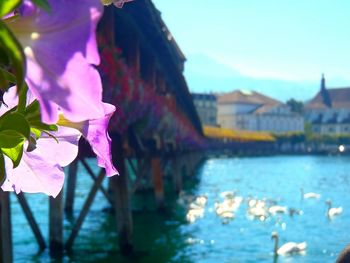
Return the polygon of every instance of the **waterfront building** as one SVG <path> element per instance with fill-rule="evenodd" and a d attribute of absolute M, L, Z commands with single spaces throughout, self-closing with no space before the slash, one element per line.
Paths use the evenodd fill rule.
<path fill-rule="evenodd" d="M 213 126 L 217 126 L 217 100 L 215 95 L 213 94 L 201 93 L 192 93 L 192 96 L 194 103 L 196 109 L 200 118 L 202 125 Z"/>
<path fill-rule="evenodd" d="M 222 127 L 232 129 L 257 131 L 284 132 L 304 131 L 304 121 L 302 116 L 291 111 L 290 107 L 284 103 L 254 91 L 242 90 L 237 90 L 235 91 L 218 96 L 217 100 L 218 106 L 218 124 Z"/>
<path fill-rule="evenodd" d="M 305 120 L 311 124 L 311 128 L 314 133 L 323 134 L 342 134 L 350 132 L 350 87 L 335 88 L 329 89 L 326 88 L 326 82 L 323 74 L 322 76 L 321 81 L 321 86 L 319 92 L 310 101 L 306 103 L 305 108 Z"/>

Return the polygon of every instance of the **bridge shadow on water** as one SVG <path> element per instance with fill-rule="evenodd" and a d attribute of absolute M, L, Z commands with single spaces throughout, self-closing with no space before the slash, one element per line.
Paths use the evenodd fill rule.
<path fill-rule="evenodd" d="M 165 208 L 158 211 L 153 189 L 145 187 L 140 190 L 135 192 L 131 199 L 133 219 L 133 234 L 134 250 L 132 254 L 128 256 L 124 256 L 119 250 L 118 243 L 118 235 L 115 229 L 115 221 L 113 212 L 100 194 L 96 196 L 95 202 L 101 205 L 94 205 L 91 209 L 72 250 L 64 254 L 63 258 L 54 260 L 50 258 L 47 252 L 36 255 L 31 258 L 30 262 L 48 262 L 45 260 L 50 260 L 54 263 L 69 262 L 119 262 L 123 263 L 136 262 L 142 263 L 165 262 L 194 262 L 182 252 L 189 245 L 188 240 L 188 234 L 183 231 L 183 226 L 189 223 L 186 220 L 186 208 L 178 204 L 178 194 L 174 191 L 174 187 L 170 176 L 165 175 L 164 185 L 165 199 Z M 184 181 L 183 190 L 187 193 L 195 193 L 200 179 L 195 175 L 186 177 Z M 73 218 L 66 217 L 64 222 L 65 230 L 71 230 L 73 223 L 75 219 L 73 214 Z M 81 192 L 78 196 L 85 194 Z"/>

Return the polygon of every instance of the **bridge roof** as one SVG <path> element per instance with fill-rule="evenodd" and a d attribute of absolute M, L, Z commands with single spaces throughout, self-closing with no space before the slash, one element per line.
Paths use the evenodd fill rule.
<path fill-rule="evenodd" d="M 141 45 L 150 48 L 159 61 L 160 66 L 170 84 L 173 88 L 172 91 L 180 108 L 181 108 L 191 121 L 197 131 L 201 134 L 203 134 L 200 120 L 196 110 L 186 81 L 183 74 L 184 67 L 184 63 L 186 60 L 185 56 L 181 50 L 161 17 L 161 13 L 156 8 L 151 0 L 137 0 L 124 5 L 123 9 L 114 11 L 119 15 L 128 17 L 129 22 L 134 24 L 140 37 Z"/>

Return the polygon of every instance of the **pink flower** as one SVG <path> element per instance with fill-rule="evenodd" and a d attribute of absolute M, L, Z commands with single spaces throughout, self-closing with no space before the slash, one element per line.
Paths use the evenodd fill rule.
<path fill-rule="evenodd" d="M 89 143 L 93 151 L 97 156 L 97 162 L 98 166 L 105 168 L 107 176 L 112 176 L 118 174 L 118 172 L 114 166 L 112 162 L 111 147 L 111 140 L 107 132 L 108 128 L 108 124 L 111 117 L 115 111 L 115 107 L 111 104 L 103 103 L 104 113 L 104 117 L 98 119 L 94 119 L 86 121 L 79 123 L 74 123 L 69 121 L 62 116 L 61 117 L 58 123 L 59 125 L 74 128 L 80 131 L 83 136 Z"/>
<path fill-rule="evenodd" d="M 36 149 L 31 152 L 24 151 L 20 164 L 15 168 L 13 168 L 11 160 L 5 156 L 6 172 L 6 179 L 1 188 L 5 191 L 9 191 L 33 193 L 39 193 L 39 192 L 56 197 L 63 187 L 65 174 L 62 167 L 66 166 L 72 162 L 76 157 L 78 152 L 78 142 L 81 134 L 72 128 L 63 127 L 59 127 L 59 131 L 53 133 L 59 142 L 48 136 L 43 136 L 37 140 Z"/>
<path fill-rule="evenodd" d="M 99 0 L 49 0 L 52 11 L 50 14 L 33 6 L 31 2 L 25 1 L 19 10 L 20 18 L 9 20 L 8 25 L 22 44 L 27 60 L 27 69 L 26 80 L 31 91 L 40 103 L 43 123 L 57 123 L 59 110 L 69 119 L 76 122 L 91 119 L 96 119 L 104 116 L 104 110 L 102 104 L 102 86 L 100 76 L 93 65 L 99 64 L 100 60 L 97 48 L 95 31 L 98 21 L 102 15 L 103 7 Z"/>
<path fill-rule="evenodd" d="M 107 131 L 109 120 L 115 110 L 115 106 L 108 104 L 102 104 L 104 111 L 104 116 L 101 118 L 77 123 L 73 123 L 62 117 L 60 119 L 57 132 L 50 132 L 56 139 L 44 134 L 36 141 L 36 148 L 30 152 L 24 151 L 23 156 L 18 166 L 14 169 L 10 159 L 5 156 L 6 168 L 6 179 L 1 188 L 6 191 L 26 192 L 33 193 L 42 192 L 55 197 L 61 191 L 64 181 L 64 173 L 62 167 L 69 165 L 77 157 L 79 140 L 82 134 L 90 144 L 97 157 L 97 162 L 99 166 L 105 168 L 107 176 L 118 174 L 112 163 L 111 152 L 111 141 Z M 18 100 L 15 87 L 4 94 L 4 100 L 7 106 L 1 104 L 0 111 L 0 116 L 17 105 Z M 29 91 L 28 96 L 28 103 L 30 103 L 35 99 Z M 24 148 L 27 149 L 27 142 Z"/>
<path fill-rule="evenodd" d="M 68 127 L 58 127 L 58 131 L 51 133 L 56 139 L 44 133 L 36 142 L 36 148 L 30 152 L 24 150 L 22 158 L 18 166 L 15 169 L 11 160 L 5 155 L 6 177 L 5 181 L 1 187 L 3 190 L 8 191 L 35 193 L 41 192 L 56 197 L 64 185 L 64 172 L 62 167 L 69 165 L 76 157 L 78 153 L 78 144 L 81 134 L 79 131 Z M 0 107 L 0 117 L 14 107 L 17 106 L 18 100 L 16 88 L 12 86 L 4 95 L 4 103 Z M 30 103 L 35 99 L 29 91 L 28 96 L 28 103 Z M 27 149 L 28 142 L 25 142 L 24 149 Z"/>
<path fill-rule="evenodd" d="M 97 156 L 97 162 L 100 167 L 104 167 L 106 171 L 106 175 L 110 176 L 118 174 L 118 172 L 113 165 L 112 161 L 111 150 L 111 140 L 107 131 L 109 121 L 111 117 L 115 111 L 115 106 L 105 103 L 103 104 L 105 116 L 102 118 L 89 121 L 87 125 L 83 128 L 82 133 L 91 146 L 93 151 Z"/>

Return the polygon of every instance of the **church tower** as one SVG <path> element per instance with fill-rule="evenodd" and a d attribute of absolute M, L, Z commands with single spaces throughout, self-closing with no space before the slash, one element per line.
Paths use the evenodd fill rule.
<path fill-rule="evenodd" d="M 325 79 L 324 74 L 322 74 L 321 83 L 321 92 L 325 90 L 326 89 L 325 86 Z"/>
<path fill-rule="evenodd" d="M 328 90 L 326 89 L 325 80 L 324 74 L 322 74 L 321 82 L 321 86 L 320 93 L 322 97 L 323 101 L 323 102 L 326 106 L 331 107 L 332 105 L 330 96 Z"/>

